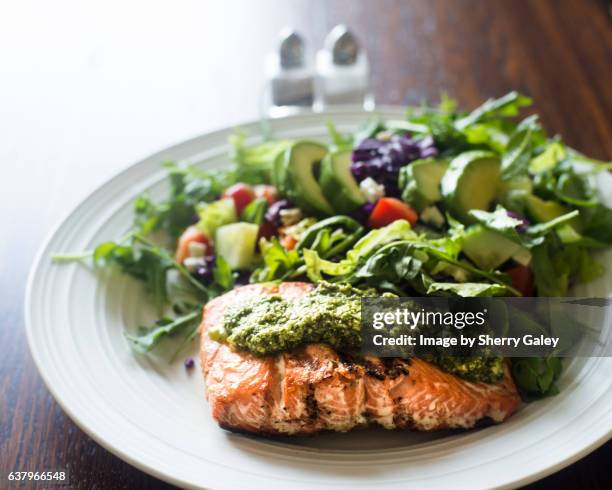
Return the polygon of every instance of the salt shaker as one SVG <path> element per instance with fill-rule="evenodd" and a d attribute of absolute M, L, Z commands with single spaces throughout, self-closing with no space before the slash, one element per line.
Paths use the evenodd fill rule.
<path fill-rule="evenodd" d="M 358 104 L 369 110 L 373 108 L 373 100 L 369 90 L 369 65 L 366 53 L 361 49 L 357 40 L 350 30 L 344 25 L 336 25 L 327 36 L 323 48 L 316 54 L 316 100 L 315 107 L 319 110 L 329 105 Z"/>
<path fill-rule="evenodd" d="M 279 44 L 276 52 L 271 53 L 266 57 L 265 70 L 270 90 L 270 114 L 289 112 L 293 109 L 303 106 L 309 107 L 313 105 L 314 95 L 314 71 L 311 63 L 308 59 L 303 38 L 296 31 L 286 28 L 281 31 Z"/>

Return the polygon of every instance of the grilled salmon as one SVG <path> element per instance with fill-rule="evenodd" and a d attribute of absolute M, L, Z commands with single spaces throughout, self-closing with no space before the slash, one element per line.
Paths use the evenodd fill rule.
<path fill-rule="evenodd" d="M 307 293 L 314 285 L 302 282 L 287 282 L 279 284 L 256 284 L 239 287 L 211 301 L 205 306 L 201 328 L 201 364 L 206 384 L 207 395 L 213 418 L 225 429 L 262 434 L 306 435 L 322 431 L 347 431 L 356 427 L 377 424 L 389 429 L 404 429 L 429 430 L 473 427 L 480 421 L 502 422 L 518 408 L 520 399 L 507 365 L 502 380 L 496 384 L 473 383 L 442 371 L 432 364 L 416 358 L 409 359 L 368 357 L 356 359 L 345 356 L 322 344 L 308 344 L 295 351 L 267 357 L 257 357 L 247 352 L 234 351 L 227 343 L 212 341 L 206 331 L 222 322 L 226 307 L 233 302 L 246 297 L 278 294 L 285 299 L 297 298 Z"/>

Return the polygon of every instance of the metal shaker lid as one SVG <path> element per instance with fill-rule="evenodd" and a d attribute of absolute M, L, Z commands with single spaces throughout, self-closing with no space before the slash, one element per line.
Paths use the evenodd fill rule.
<path fill-rule="evenodd" d="M 339 24 L 334 27 L 327 36 L 325 42 L 325 48 L 331 53 L 333 63 L 337 65 L 351 65 L 356 62 L 359 52 L 359 44 L 357 40 L 350 30 L 343 24 Z"/>
<path fill-rule="evenodd" d="M 304 42 L 301 36 L 294 30 L 289 28 L 286 28 L 281 31 L 280 35 L 279 54 L 280 64 L 283 69 L 296 68 L 300 67 L 304 65 Z"/>

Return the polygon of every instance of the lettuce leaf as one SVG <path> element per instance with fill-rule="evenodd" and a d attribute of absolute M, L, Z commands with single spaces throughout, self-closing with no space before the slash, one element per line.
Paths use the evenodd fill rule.
<path fill-rule="evenodd" d="M 208 237 L 214 237 L 217 229 L 221 226 L 233 223 L 237 221 L 235 206 L 232 199 L 227 198 L 218 200 L 211 203 L 204 203 L 199 206 L 197 210 L 200 220 L 195 226 Z"/>

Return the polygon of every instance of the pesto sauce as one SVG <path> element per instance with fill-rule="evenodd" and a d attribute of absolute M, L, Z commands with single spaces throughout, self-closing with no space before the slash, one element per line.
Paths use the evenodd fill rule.
<path fill-rule="evenodd" d="M 361 345 L 361 298 L 377 295 L 373 290 L 365 291 L 357 289 L 345 284 L 334 284 L 322 282 L 304 296 L 287 301 L 279 295 L 268 295 L 244 299 L 229 306 L 224 315 L 223 325 L 209 331 L 210 337 L 214 340 L 228 342 L 234 349 L 247 351 L 257 356 L 264 356 L 290 351 L 303 344 L 310 343 L 324 343 L 341 352 L 357 352 Z M 483 358 L 479 357 L 467 358 L 440 356 L 434 355 L 424 355 L 425 359 L 436 364 L 445 371 L 471 381 L 491 383 L 499 381 L 503 375 L 503 360 L 499 358 Z"/>
<path fill-rule="evenodd" d="M 235 348 L 248 351 L 255 355 L 262 356 L 291 350 L 305 343 L 325 343 L 339 351 L 348 352 L 358 350 L 361 343 L 361 299 L 373 292 L 366 292 L 344 285 L 321 283 L 302 297 L 286 301 L 278 295 L 250 298 L 228 307 L 225 313 L 222 331 L 211 332 L 211 337 L 217 340 L 224 339 Z"/>
<path fill-rule="evenodd" d="M 468 380 L 476 382 L 493 383 L 499 382 L 503 378 L 504 370 L 502 357 L 474 357 L 470 358 L 462 357 L 438 356 L 432 361 L 436 364 L 443 370 L 447 372 Z"/>

